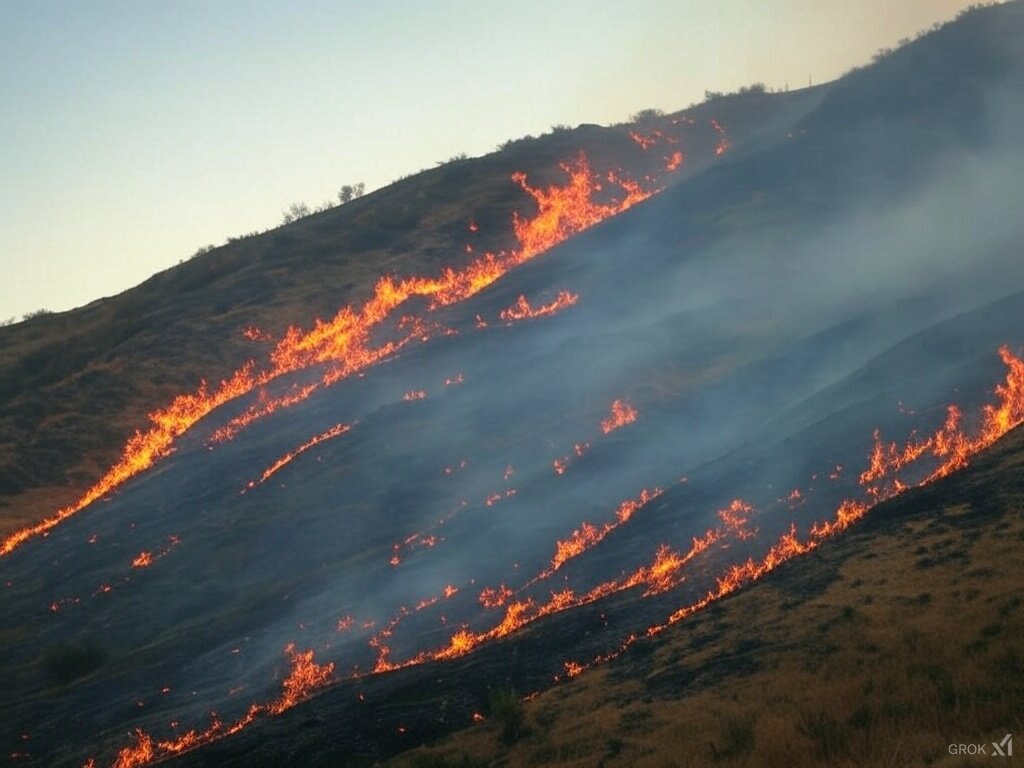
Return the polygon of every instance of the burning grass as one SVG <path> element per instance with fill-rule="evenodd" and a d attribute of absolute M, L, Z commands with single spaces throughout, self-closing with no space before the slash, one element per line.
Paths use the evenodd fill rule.
<path fill-rule="evenodd" d="M 395 758 L 395 766 L 414 766 L 423 756 L 488 762 L 506 753 L 506 766 L 601 764 L 607 766 L 789 765 L 793 766 L 945 763 L 949 742 L 995 740 L 1019 727 L 1024 698 L 1019 682 L 1024 657 L 1018 639 L 1024 635 L 1024 600 L 1020 596 L 1019 574 L 1024 562 L 1024 485 L 1019 472 L 1024 454 L 1024 435 L 1018 430 L 996 452 L 963 473 L 882 506 L 838 540 L 790 563 L 760 583 L 634 647 L 623 657 L 524 703 L 528 735 L 512 746 L 502 742 L 492 723 L 471 728 L 438 745 Z M 923 550 L 933 558 L 928 568 L 915 567 Z"/>

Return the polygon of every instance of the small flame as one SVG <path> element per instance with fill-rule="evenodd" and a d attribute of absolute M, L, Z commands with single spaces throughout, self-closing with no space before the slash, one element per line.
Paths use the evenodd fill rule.
<path fill-rule="evenodd" d="M 554 314 L 577 303 L 579 299 L 578 295 L 562 290 L 552 302 L 533 308 L 524 295 L 520 295 L 516 303 L 500 312 L 499 319 L 507 324 L 530 318 L 535 318 Z"/>
<path fill-rule="evenodd" d="M 132 568 L 145 568 L 150 566 L 153 562 L 153 556 L 151 552 L 143 551 L 132 561 Z"/>
<path fill-rule="evenodd" d="M 315 436 L 279 458 L 265 470 L 258 479 L 249 482 L 245 489 L 249 489 L 264 483 L 300 455 L 319 444 L 344 434 L 351 429 L 351 425 L 339 423 L 322 433 Z"/>
<path fill-rule="evenodd" d="M 116 755 L 112 768 L 139 768 L 150 764 L 157 760 L 184 753 L 223 737 L 236 733 L 249 725 L 261 716 L 271 716 L 278 715 L 291 708 L 331 681 L 334 669 L 334 663 L 319 665 L 314 663 L 314 651 L 296 652 L 294 644 L 289 644 L 284 650 L 291 664 L 290 672 L 283 682 L 281 696 L 266 704 L 253 704 L 243 716 L 230 726 L 225 726 L 215 714 L 210 725 L 205 731 L 190 730 L 180 736 L 163 741 L 157 741 L 148 733 L 140 729 L 134 731 L 134 744 L 122 748 Z"/>
<path fill-rule="evenodd" d="M 608 434 L 615 430 L 632 423 L 636 421 L 638 415 L 636 409 L 624 401 L 617 399 L 612 403 L 610 416 L 601 422 L 601 429 L 604 434 Z"/>

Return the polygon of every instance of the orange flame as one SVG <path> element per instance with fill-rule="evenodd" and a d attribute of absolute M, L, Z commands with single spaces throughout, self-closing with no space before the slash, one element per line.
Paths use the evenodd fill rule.
<path fill-rule="evenodd" d="M 517 491 L 516 489 L 509 489 L 503 492 L 497 492 L 490 495 L 485 499 L 486 506 L 491 507 L 505 499 L 510 498 L 516 495 Z"/>
<path fill-rule="evenodd" d="M 235 436 L 248 425 L 277 411 L 303 401 L 319 388 L 319 384 L 314 383 L 301 387 L 293 387 L 291 393 L 267 400 L 265 392 L 261 392 L 258 402 L 239 415 L 233 418 L 225 425 L 219 428 L 212 433 L 209 440 L 210 444 L 226 442 Z"/>
<path fill-rule="evenodd" d="M 752 506 L 740 499 L 734 499 L 727 508 L 718 511 L 718 516 L 726 528 L 727 532 L 741 540 L 753 538 L 757 532 L 748 528 L 749 519 L 754 512 Z"/>
<path fill-rule="evenodd" d="M 616 399 L 612 404 L 609 417 L 601 422 L 601 429 L 604 434 L 608 434 L 621 427 L 629 424 L 635 422 L 638 415 L 636 409 L 624 401 Z"/>
<path fill-rule="evenodd" d="M 501 607 L 514 595 L 513 591 L 503 584 L 496 588 L 487 587 L 482 590 L 478 598 L 481 605 L 487 608 Z"/>
<path fill-rule="evenodd" d="M 59 510 L 51 516 L 35 524 L 19 530 L 5 538 L 0 546 L 0 556 L 5 556 L 29 539 L 44 534 L 57 525 L 107 494 L 130 478 L 143 471 L 171 452 L 173 441 L 199 420 L 221 405 L 252 390 L 255 381 L 252 372 L 252 364 L 248 363 L 211 394 L 203 382 L 195 393 L 176 397 L 167 408 L 149 414 L 153 425 L 147 432 L 136 432 L 123 449 L 121 459 L 92 487 L 75 503 Z"/>
<path fill-rule="evenodd" d="M 680 583 L 684 565 L 728 534 L 747 538 L 747 524 L 753 508 L 741 500 L 736 500 L 718 514 L 725 527 L 708 530 L 703 536 L 694 538 L 690 550 L 683 555 L 662 544 L 651 563 L 622 578 L 606 582 L 579 596 L 568 588 L 553 593 L 544 604 L 529 598 L 507 603 L 514 593 L 505 586 L 480 592 L 480 602 L 487 607 L 507 606 L 502 620 L 488 631 L 474 632 L 465 626 L 455 632 L 445 647 L 421 653 L 402 663 L 387 662 L 388 649 L 380 643 L 381 653 L 375 671 L 387 671 L 427 661 L 456 658 L 470 652 L 483 643 L 512 633 L 538 618 L 594 601 L 630 588 L 645 586 L 644 596 L 661 593 Z M 933 455 L 943 461 L 921 484 L 927 483 L 965 465 L 971 455 L 991 445 L 1011 429 L 1024 422 L 1024 363 L 1003 346 L 999 353 L 1009 369 L 1005 383 L 995 388 L 999 403 L 983 407 L 981 429 L 976 437 L 968 437 L 959 427 L 960 411 L 951 405 L 946 422 L 927 442 Z M 837 507 L 834 519 L 813 525 L 808 540 L 800 541 L 794 524 L 774 543 L 763 557 L 730 566 L 704 597 L 673 612 L 663 624 L 650 627 L 645 634 L 650 637 L 763 576 L 794 557 L 805 554 L 862 517 L 880 498 L 869 493 L 873 503 L 846 499 Z M 264 705 L 253 705 L 245 716 L 227 729 L 217 719 L 203 734 L 192 731 L 172 741 L 156 742 L 142 730 L 136 731 L 136 744 L 119 752 L 117 766 L 123 768 L 144 765 L 155 759 L 189 749 L 245 727 L 261 714 L 278 714 L 330 680 L 334 665 L 316 666 L 311 651 L 295 655 L 293 645 L 286 649 L 293 661 L 293 670 L 279 699 Z M 871 452 L 872 467 L 878 454 L 890 475 L 894 471 L 891 457 L 905 454 L 886 449 Z M 639 638 L 632 634 L 618 650 L 595 659 L 595 664 L 615 657 Z M 566 675 L 574 676 L 590 666 L 573 661 L 565 664 Z M 617 516 L 621 525 L 635 510 L 622 506 Z M 416 610 L 434 604 L 440 597 L 421 601 Z M 908 486 L 891 484 L 888 492 L 894 495 Z M 397 623 L 395 619 L 376 639 L 387 636 Z M 445 590 L 445 598 L 457 593 L 451 584 Z"/>
<path fill-rule="evenodd" d="M 262 484 L 300 455 L 321 443 L 339 436 L 351 430 L 351 425 L 339 423 L 322 433 L 312 438 L 278 459 L 265 470 L 257 480 L 250 481 L 245 488 L 249 489 Z"/>
<path fill-rule="evenodd" d="M 715 149 L 715 155 L 720 156 L 726 153 L 731 147 L 725 130 L 717 120 L 711 118 L 710 123 L 712 127 L 719 135 L 719 139 Z"/>
<path fill-rule="evenodd" d="M 630 138 L 640 146 L 645 151 L 650 147 L 660 142 L 665 142 L 671 144 L 679 144 L 679 139 L 668 135 L 660 130 L 655 130 L 648 134 L 643 134 L 633 131 L 629 132 Z"/>
<path fill-rule="evenodd" d="M 153 561 L 153 556 L 151 552 L 143 551 L 132 561 L 132 568 L 142 568 L 149 567 Z"/>
<path fill-rule="evenodd" d="M 578 663 L 570 660 L 565 662 L 564 665 L 565 674 L 571 678 L 579 675 L 584 671 L 584 667 Z"/>
<path fill-rule="evenodd" d="M 626 195 L 604 204 L 592 198 L 602 187 L 582 151 L 574 162 L 561 166 L 569 177 L 568 184 L 540 189 L 529 186 L 525 173 L 514 173 L 511 179 L 536 201 L 538 212 L 530 219 L 515 213 L 512 226 L 519 245 L 515 250 L 479 257 L 461 269 L 447 268 L 436 278 L 412 277 L 399 280 L 386 275 L 377 282 L 373 296 L 358 309 L 346 305 L 329 321 L 318 320 L 308 332 L 291 326 L 270 354 L 269 368 L 257 374 L 251 360 L 211 393 L 203 381 L 195 393 L 179 395 L 166 408 L 150 413 L 151 428 L 138 432 L 126 443 L 119 461 L 75 503 L 61 509 L 48 518 L 10 534 L 0 543 L 0 556 L 5 556 L 31 538 L 43 534 L 171 453 L 175 439 L 218 407 L 288 373 L 324 362 L 333 366 L 323 376 L 323 385 L 329 385 L 397 353 L 408 344 L 427 335 L 417 321 L 402 339 L 371 347 L 371 332 L 398 307 L 413 296 L 430 297 L 434 308 L 465 300 L 502 277 L 505 273 L 602 220 L 624 211 L 657 192 L 642 189 L 634 182 L 611 177 Z M 224 439 L 253 420 L 306 397 L 319 385 L 312 385 L 247 412 L 220 437 Z"/>
<path fill-rule="evenodd" d="M 289 644 L 284 650 L 291 664 L 291 671 L 282 684 L 282 693 L 277 699 L 265 704 L 252 704 L 246 714 L 229 726 L 225 726 L 214 714 L 210 726 L 204 731 L 191 730 L 177 737 L 163 741 L 157 741 L 148 733 L 140 729 L 134 731 L 135 743 L 121 749 L 116 756 L 112 768 L 139 768 L 160 759 L 190 751 L 205 744 L 240 731 L 261 716 L 279 715 L 308 697 L 312 692 L 328 684 L 332 679 L 334 664 L 317 665 L 314 661 L 314 653 L 311 649 L 300 653 L 295 651 L 294 644 Z"/>
<path fill-rule="evenodd" d="M 552 302 L 533 309 L 524 295 L 520 295 L 516 303 L 500 312 L 499 319 L 507 324 L 529 318 L 535 318 L 553 314 L 576 304 L 579 299 L 579 295 L 562 290 Z"/>
<path fill-rule="evenodd" d="M 762 577 L 790 559 L 811 551 L 829 538 L 841 532 L 860 519 L 875 505 L 904 491 L 909 487 L 901 483 L 892 483 L 881 490 L 874 485 L 866 489 L 871 502 L 847 499 L 840 503 L 832 520 L 819 522 L 811 527 L 809 539 L 800 542 L 793 524 L 759 561 L 751 558 L 741 564 L 733 565 L 716 580 L 716 586 L 700 599 L 673 612 L 663 624 L 651 626 L 645 636 L 653 636 L 702 609 L 711 603 Z M 933 455 L 945 460 L 918 485 L 926 485 L 966 465 L 970 457 L 990 446 L 1012 429 L 1024 422 L 1024 362 L 1010 351 L 1007 346 L 999 348 L 1000 356 L 1009 369 L 1004 383 L 995 388 L 998 404 L 983 406 L 981 425 L 976 437 L 970 438 L 959 429 L 960 412 L 956 406 L 949 406 L 946 422 L 925 442 Z M 875 447 L 869 457 L 870 480 L 880 479 L 906 466 L 905 457 L 909 448 L 910 454 L 925 455 L 919 448 L 921 443 L 913 439 L 902 449 L 891 450 L 886 445 L 879 449 L 881 443 L 876 434 Z M 595 658 L 592 664 L 602 663 L 618 656 L 636 641 L 637 636 L 630 636 L 616 651 Z"/>
<path fill-rule="evenodd" d="M 271 336 L 256 326 L 249 326 L 243 330 L 242 335 L 247 339 L 254 342 L 267 342 L 271 340 Z"/>
<path fill-rule="evenodd" d="M 544 573 L 549 575 L 562 567 L 565 563 L 597 545 L 612 531 L 628 522 L 636 511 L 663 493 L 659 487 L 652 490 L 644 488 L 638 498 L 623 501 L 617 509 L 615 521 L 604 523 L 600 528 L 588 522 L 584 522 L 579 529 L 574 530 L 570 538 L 556 542 L 556 552 L 552 559 L 550 569 Z"/>

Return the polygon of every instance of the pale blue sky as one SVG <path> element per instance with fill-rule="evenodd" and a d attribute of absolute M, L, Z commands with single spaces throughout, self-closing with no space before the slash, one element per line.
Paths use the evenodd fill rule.
<path fill-rule="evenodd" d="M 547 131 L 552 124 L 613 123 L 646 106 L 674 110 L 701 99 L 704 89 L 727 90 L 758 80 L 774 87 L 824 82 L 869 59 L 872 53 L 971 4 L 968 0 L 620 0 L 393 2 L 262 1 L 200 2 L 0 0 L 0 320 L 42 307 L 61 311 L 126 289 L 208 243 L 222 244 L 227 236 L 276 225 L 289 202 L 330 200 L 344 182 L 364 181 L 369 190 L 458 153 L 484 154 L 506 138 Z"/>

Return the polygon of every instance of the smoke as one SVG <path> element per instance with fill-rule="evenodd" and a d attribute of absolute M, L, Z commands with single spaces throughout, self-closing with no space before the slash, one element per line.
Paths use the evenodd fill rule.
<path fill-rule="evenodd" d="M 93 745 L 136 725 L 159 732 L 171 718 L 201 726 L 212 708 L 227 721 L 279 693 L 289 642 L 334 662 L 339 678 L 372 671 L 386 642 L 393 664 L 445 647 L 459 628 L 486 633 L 506 614 L 477 600 L 483 588 L 504 585 L 538 602 L 569 586 L 579 595 L 650 562 L 662 543 L 685 552 L 735 497 L 752 503 L 761 538 L 703 554 L 713 566 L 767 548 L 777 531 L 823 519 L 854 490 L 876 426 L 899 436 L 940 423 L 950 399 L 977 406 L 999 377 L 998 343 L 1024 344 L 1024 264 L 1016 251 L 1024 233 L 1016 210 L 1024 149 L 1011 130 L 1021 106 L 1004 90 L 989 93 L 984 143 L 952 143 L 927 153 L 912 143 L 918 131 L 879 123 L 833 139 L 808 132 L 702 174 L 513 272 L 470 300 L 435 313 L 457 335 L 437 337 L 244 428 L 228 443 L 209 439 L 258 395 L 217 410 L 190 432 L 169 460 L 1 563 L 10 586 L 0 597 L 6 615 L 22 616 L 38 647 L 9 641 L 5 669 L 20 700 L 11 721 L 59 744 Z M 107 668 L 52 702 L 31 669 L 42 649 L 87 636 L 106 644 Z M 657 486 L 666 492 L 548 579 L 524 587 L 550 565 L 557 544 L 582 527 L 614 521 L 619 504 Z M 523 296 L 536 308 L 566 290 L 580 301 L 546 317 L 502 323 L 501 312 Z M 278 461 L 337 423 L 352 429 L 304 450 L 263 484 L 247 486 Z M 637 420 L 605 435 L 600 427 L 615 399 L 635 407 Z M 174 535 L 181 541 L 149 569 L 130 567 L 138 552 L 159 550 Z M 306 370 L 273 384 L 274 395 L 316 380 L 323 370 Z M 903 145 L 911 177 L 886 172 Z M 692 595 L 708 588 L 710 567 L 685 585 Z M 60 732 L 54 723 L 84 710 L 74 733 Z M 848 468 L 839 480 L 828 477 L 838 463 Z M 787 498 L 798 487 L 807 503 Z M 427 396 L 407 402 L 411 389 Z"/>

